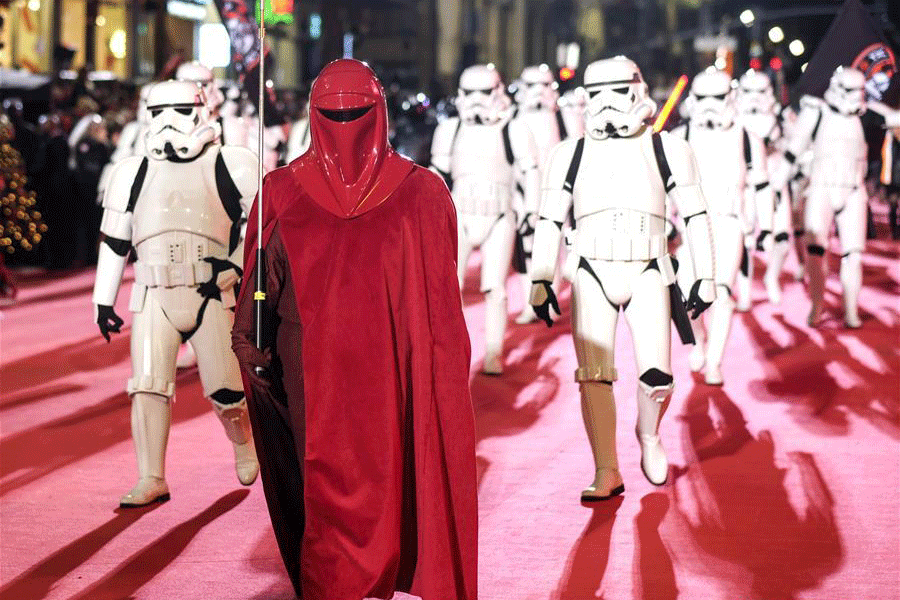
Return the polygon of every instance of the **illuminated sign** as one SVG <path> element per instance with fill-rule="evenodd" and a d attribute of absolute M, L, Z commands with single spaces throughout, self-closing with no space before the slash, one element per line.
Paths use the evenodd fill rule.
<path fill-rule="evenodd" d="M 294 20 L 293 14 L 294 0 L 265 0 L 264 9 L 264 18 L 266 23 L 272 25 L 283 23 L 286 24 L 292 24 Z"/>

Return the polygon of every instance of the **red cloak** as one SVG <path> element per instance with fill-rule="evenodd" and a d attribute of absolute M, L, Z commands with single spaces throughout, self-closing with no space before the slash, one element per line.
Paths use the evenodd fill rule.
<path fill-rule="evenodd" d="M 300 324 L 299 360 L 303 398 L 283 398 L 292 415 L 295 439 L 303 439 L 302 448 L 278 447 L 280 436 L 267 436 L 254 400 L 256 391 L 245 371 L 244 377 L 266 492 L 276 533 L 287 515 L 275 514 L 273 498 L 302 494 L 302 544 L 292 553 L 279 538 L 288 571 L 296 574 L 295 587 L 303 600 L 358 600 L 365 597 L 389 598 L 399 590 L 430 600 L 474 600 L 477 596 L 477 513 L 474 418 L 469 391 L 470 350 L 456 275 L 456 215 L 448 190 L 437 176 L 393 154 L 384 160 L 407 172 L 385 198 L 361 214 L 340 216 L 327 209 L 304 188 L 305 172 L 315 155 L 307 155 L 266 177 L 262 240 L 267 245 L 276 226 L 286 256 Z M 251 326 L 239 323 L 251 314 L 257 205 L 252 208 L 246 238 L 245 282 L 240 292 L 234 348 L 253 343 Z M 296 452 L 302 471 L 302 490 L 284 489 L 286 480 L 267 467 L 266 452 Z"/>

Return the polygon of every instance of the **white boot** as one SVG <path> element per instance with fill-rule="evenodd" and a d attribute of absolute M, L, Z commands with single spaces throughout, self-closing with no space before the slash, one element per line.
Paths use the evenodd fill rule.
<path fill-rule="evenodd" d="M 251 485 L 255 480 L 259 471 L 259 464 L 257 458 L 248 416 L 246 398 L 236 403 L 228 404 L 221 404 L 212 399 L 212 404 L 225 430 L 227 436 L 234 446 L 235 468 L 239 481 L 244 485 Z"/>
<path fill-rule="evenodd" d="M 169 399 L 163 396 L 144 392 L 138 392 L 132 395 L 131 426 L 138 464 L 139 480 L 132 490 L 120 498 L 120 507 L 127 508 L 144 506 L 156 502 L 163 502 L 170 499 L 169 489 L 165 480 L 164 465 L 167 442 L 171 419 L 171 408 Z"/>
<path fill-rule="evenodd" d="M 845 324 L 848 328 L 857 328 L 861 327 L 862 323 L 858 313 L 858 296 L 861 288 L 862 280 L 862 269 L 860 253 L 855 251 L 849 253 L 842 258 L 840 272 L 840 278 L 843 290 L 843 302 L 845 314 L 844 318 Z"/>
<path fill-rule="evenodd" d="M 581 492 L 581 502 L 588 502 L 605 500 L 624 492 L 624 485 L 619 470 L 616 449 L 616 422 L 615 407 L 612 384 L 587 381 L 580 384 L 581 392 L 582 416 L 594 457 L 595 465 L 595 476 L 592 484 Z"/>
<path fill-rule="evenodd" d="M 769 263 L 763 279 L 767 294 L 771 303 L 777 305 L 781 303 L 782 293 L 780 282 L 780 276 L 789 248 L 789 243 L 785 241 L 783 242 L 776 242 L 769 254 Z"/>
<path fill-rule="evenodd" d="M 638 419 L 635 431 L 641 448 L 641 464 L 642 470 L 647 479 L 655 485 L 663 485 L 667 480 L 669 464 L 658 433 L 658 425 L 668 403 L 668 399 L 672 389 L 671 385 L 666 388 L 649 388 L 639 381 L 638 388 Z"/>
<path fill-rule="evenodd" d="M 708 385 L 722 385 L 721 363 L 723 358 L 725 348 L 730 331 L 731 323 L 735 305 L 725 286 L 720 286 L 716 299 L 710 309 L 710 328 L 707 349 L 705 372 L 705 380 Z"/>
<path fill-rule="evenodd" d="M 486 346 L 485 357 L 482 372 L 491 375 L 500 375 L 503 371 L 503 344 L 505 335 L 507 316 L 507 299 L 503 290 L 491 290 L 485 294 L 485 336 Z"/>
<path fill-rule="evenodd" d="M 519 278 L 523 288 L 524 292 L 523 296 L 525 300 L 523 309 L 515 320 L 516 324 L 524 325 L 532 323 L 538 320 L 538 318 L 528 301 L 531 291 L 532 283 L 529 274 L 521 274 Z"/>

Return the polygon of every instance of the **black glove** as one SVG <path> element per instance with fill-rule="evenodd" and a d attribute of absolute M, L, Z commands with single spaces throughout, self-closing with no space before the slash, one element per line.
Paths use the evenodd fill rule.
<path fill-rule="evenodd" d="M 534 213 L 525 213 L 521 221 L 518 226 L 517 231 L 518 234 L 523 237 L 528 237 L 534 234 L 535 230 L 535 217 Z"/>
<path fill-rule="evenodd" d="M 224 272 L 233 269 L 237 273 L 239 277 L 242 276 L 242 269 L 227 259 L 221 259 L 213 257 L 207 257 L 202 260 L 211 264 L 212 268 L 212 274 L 209 280 L 203 283 L 197 288 L 197 292 L 203 297 L 217 300 L 221 300 L 221 291 L 218 285 L 218 276 Z"/>
<path fill-rule="evenodd" d="M 97 305 L 97 323 L 101 333 L 108 343 L 111 339 L 110 332 L 119 333 L 124 322 L 115 312 L 112 306 L 102 305 Z"/>
<path fill-rule="evenodd" d="M 765 241 L 770 234 L 771 236 L 771 231 L 765 230 L 761 230 L 757 238 L 756 243 L 756 247 L 757 251 L 765 251 Z"/>
<path fill-rule="evenodd" d="M 543 280 L 533 281 L 531 285 L 542 285 L 546 294 L 546 298 L 542 304 L 538 305 L 533 305 L 534 312 L 539 318 L 545 322 L 548 327 L 552 327 L 553 323 L 553 319 L 550 313 L 551 305 L 558 317 L 561 313 L 557 299 L 552 287 L 551 282 Z"/>
<path fill-rule="evenodd" d="M 704 300 L 700 295 L 700 287 L 705 280 L 700 279 L 694 282 L 685 305 L 686 310 L 690 313 L 692 310 L 691 318 L 696 319 L 706 310 L 712 305 L 712 300 L 708 301 Z"/>

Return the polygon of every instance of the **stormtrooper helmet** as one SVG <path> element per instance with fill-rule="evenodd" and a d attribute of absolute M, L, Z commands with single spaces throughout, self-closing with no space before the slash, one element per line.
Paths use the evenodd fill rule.
<path fill-rule="evenodd" d="M 736 102 L 738 111 L 743 114 L 772 113 L 776 111 L 776 100 L 770 78 L 763 72 L 750 69 L 739 78 Z"/>
<path fill-rule="evenodd" d="M 242 110 L 242 101 L 243 101 L 241 89 L 236 85 L 227 85 L 225 88 L 225 100 L 219 113 L 224 117 L 239 117 Z"/>
<path fill-rule="evenodd" d="M 150 116 L 147 138 L 147 148 L 151 157 L 158 160 L 188 161 L 195 158 L 220 135 L 218 124 L 210 119 L 210 111 L 202 88 L 195 83 L 187 81 L 166 81 L 152 85 L 147 98 L 147 110 Z"/>
<path fill-rule="evenodd" d="M 214 114 L 218 112 L 225 100 L 224 96 L 216 83 L 214 75 L 210 69 L 195 61 L 181 64 L 177 69 L 175 79 L 179 81 L 185 81 L 194 82 L 202 87 L 211 111 Z"/>
<path fill-rule="evenodd" d="M 836 111 L 846 115 L 861 115 L 865 110 L 865 93 L 866 79 L 864 74 L 856 69 L 844 67 L 838 67 L 833 74 L 824 95 L 825 101 Z"/>
<path fill-rule="evenodd" d="M 714 128 L 728 128 L 734 123 L 735 111 L 734 92 L 732 78 L 725 72 L 711 67 L 696 75 L 692 83 L 688 102 L 688 111 L 691 120 L 699 125 Z"/>
<path fill-rule="evenodd" d="M 594 139 L 601 140 L 611 137 L 629 137 L 639 132 L 646 122 L 656 111 L 656 103 L 650 98 L 648 88 L 636 63 L 623 56 L 618 56 L 613 58 L 596 61 L 587 66 L 584 77 L 584 87 L 588 96 L 586 112 L 586 124 L 587 134 Z"/>
<path fill-rule="evenodd" d="M 538 66 L 529 66 L 524 69 L 518 83 L 516 95 L 516 101 L 522 109 L 535 111 L 544 110 L 555 110 L 559 99 L 558 86 L 548 65 L 542 64 Z"/>
<path fill-rule="evenodd" d="M 460 76 L 459 89 L 456 104 L 462 122 L 477 124 L 489 124 L 499 122 L 506 114 L 511 105 L 511 101 L 505 90 L 499 74 L 493 65 L 475 65 L 465 69 Z"/>

